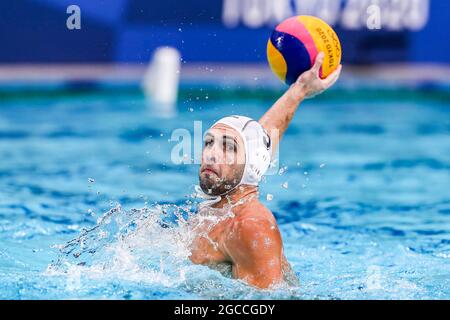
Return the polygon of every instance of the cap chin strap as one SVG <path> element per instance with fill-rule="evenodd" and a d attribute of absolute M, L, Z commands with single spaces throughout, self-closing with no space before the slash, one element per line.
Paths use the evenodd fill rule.
<path fill-rule="evenodd" d="M 242 184 L 236 184 L 233 188 L 217 195 L 210 195 L 204 192 L 200 186 L 195 184 L 194 188 L 197 194 L 197 196 L 206 200 L 202 203 L 207 203 L 209 206 L 218 202 L 222 199 L 222 196 L 224 196 L 228 194 Z"/>
<path fill-rule="evenodd" d="M 201 198 L 206 200 L 199 205 L 206 206 L 210 206 L 214 204 L 219 202 L 222 198 L 222 196 L 226 195 L 242 184 L 238 183 L 232 188 L 220 194 L 216 195 L 210 195 L 204 192 L 200 186 L 195 184 L 194 188 L 197 194 L 196 195 Z M 241 180 L 242 182 L 242 178 L 241 176 Z M 241 175 L 244 176 L 244 175 L 245 174 Z"/>
<path fill-rule="evenodd" d="M 207 194 L 203 191 L 199 185 L 195 185 L 194 188 L 197 194 L 196 195 L 201 198 L 206 200 L 199 204 L 200 208 L 204 207 L 205 206 L 210 206 L 214 204 L 219 202 L 222 198 L 221 195 L 213 196 Z"/>

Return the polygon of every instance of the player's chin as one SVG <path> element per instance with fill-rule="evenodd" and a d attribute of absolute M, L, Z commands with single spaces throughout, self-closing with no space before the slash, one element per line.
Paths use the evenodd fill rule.
<path fill-rule="evenodd" d="M 200 186 L 205 193 L 210 194 L 212 193 L 212 190 L 216 189 L 217 179 L 216 175 L 208 172 L 201 172 L 199 176 L 199 180 Z"/>

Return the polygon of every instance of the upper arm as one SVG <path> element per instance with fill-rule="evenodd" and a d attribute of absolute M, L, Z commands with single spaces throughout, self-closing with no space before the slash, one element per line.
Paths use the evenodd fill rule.
<path fill-rule="evenodd" d="M 282 280 L 282 272 L 281 268 L 282 260 L 282 247 L 281 236 L 276 225 L 266 219 L 258 218 L 247 218 L 238 222 L 233 233 L 227 244 L 228 253 L 231 258 L 233 265 L 233 273 L 234 277 L 241 279 L 256 287 L 265 288 Z"/>

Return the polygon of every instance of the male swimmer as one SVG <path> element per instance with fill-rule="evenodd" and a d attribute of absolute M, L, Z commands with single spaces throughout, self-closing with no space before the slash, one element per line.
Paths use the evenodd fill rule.
<path fill-rule="evenodd" d="M 301 75 L 264 115 L 258 122 L 243 116 L 229 116 L 218 121 L 206 132 L 199 175 L 200 186 L 205 195 L 215 199 L 201 204 L 197 215 L 202 218 L 196 226 L 197 233 L 191 245 L 191 253 L 190 258 L 193 263 L 209 265 L 227 263 L 231 265 L 233 277 L 244 281 L 249 284 L 258 288 L 267 288 L 284 281 L 288 282 L 293 273 L 284 255 L 281 235 L 274 216 L 259 200 L 258 184 L 269 166 L 272 154 L 290 123 L 299 105 L 305 98 L 309 98 L 321 93 L 333 85 L 340 76 L 341 66 L 325 79 L 320 79 L 319 72 L 324 60 L 324 54 L 320 53 L 311 69 Z"/>

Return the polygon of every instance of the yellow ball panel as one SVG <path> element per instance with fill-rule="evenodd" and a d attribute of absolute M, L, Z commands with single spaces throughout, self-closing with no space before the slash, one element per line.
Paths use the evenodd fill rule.
<path fill-rule="evenodd" d="M 284 82 L 286 78 L 287 69 L 287 65 L 286 62 L 284 58 L 281 54 L 273 45 L 269 39 L 268 43 L 267 44 L 267 55 L 269 63 L 270 66 L 273 72 Z"/>
<path fill-rule="evenodd" d="M 318 52 L 324 52 L 325 54 L 324 62 L 322 68 L 322 78 L 326 78 L 330 74 L 340 65 L 342 53 L 341 49 L 341 45 L 338 37 L 334 30 L 326 23 L 322 20 L 316 17 L 310 16 L 298 16 L 299 21 L 307 28 L 316 45 Z"/>

